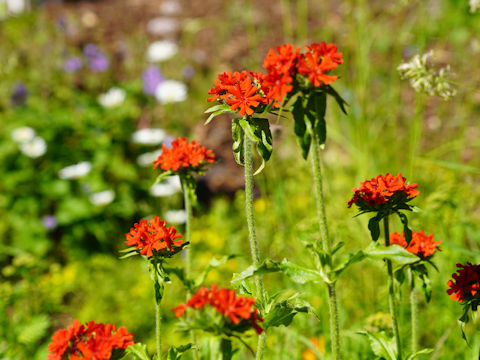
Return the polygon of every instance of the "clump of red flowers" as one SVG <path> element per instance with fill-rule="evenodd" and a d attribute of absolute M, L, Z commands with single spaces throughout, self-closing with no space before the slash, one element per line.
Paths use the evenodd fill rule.
<path fill-rule="evenodd" d="M 72 325 L 65 329 L 58 330 L 52 337 L 52 341 L 48 347 L 49 352 L 48 356 L 48 360 L 106 360 L 111 359 L 112 353 L 115 349 L 125 349 L 129 346 L 134 344 L 133 338 L 133 334 L 127 332 L 126 327 L 121 327 L 117 330 L 116 326 L 112 324 L 95 323 L 93 320 L 85 324 L 81 324 L 78 320 L 74 320 Z"/>
<path fill-rule="evenodd" d="M 354 195 L 348 202 L 349 209 L 354 203 L 360 206 L 366 203 L 372 207 L 376 207 L 384 204 L 390 201 L 395 195 L 399 195 L 404 198 L 405 202 L 410 200 L 417 196 L 420 192 L 416 189 L 418 185 L 416 184 L 406 184 L 406 178 L 399 173 L 396 177 L 388 173 L 385 175 L 379 175 L 375 178 L 362 182 L 359 188 L 353 188 Z"/>
<path fill-rule="evenodd" d="M 164 145 L 162 145 L 162 154 L 154 162 L 154 170 L 158 167 L 165 171 L 170 171 L 175 172 L 185 170 L 189 170 L 198 171 L 202 170 L 202 166 L 208 163 L 213 163 L 215 160 L 215 156 L 211 150 L 207 150 L 206 147 L 201 145 L 195 141 L 188 143 L 187 139 L 183 137 L 173 140 L 171 148 L 168 148 Z"/>
<path fill-rule="evenodd" d="M 428 258 L 434 255 L 436 250 L 440 250 L 438 246 L 442 241 L 434 241 L 433 234 L 426 235 L 422 229 L 420 232 L 412 232 L 412 237 L 411 241 L 408 245 L 404 236 L 398 233 L 390 233 L 390 245 L 396 244 L 404 248 L 408 251 L 422 258 Z"/>
<path fill-rule="evenodd" d="M 338 52 L 337 46 L 331 43 L 320 42 L 305 47 L 306 53 L 300 53 L 300 47 L 294 48 L 293 44 L 286 44 L 269 50 L 263 65 L 267 73 L 253 72 L 227 72 L 218 75 L 215 86 L 209 90 L 208 94 L 212 95 L 207 101 L 219 101 L 230 106 L 230 110 L 237 111 L 241 116 L 251 115 L 255 112 L 262 113 L 269 104 L 272 108 L 278 108 L 298 85 L 297 73 L 306 79 L 315 87 L 330 84 L 337 80 L 337 76 L 328 75 L 329 71 L 336 69 L 338 65 L 343 63 L 342 54 Z"/>
<path fill-rule="evenodd" d="M 252 326 L 259 335 L 264 331 L 256 322 L 263 322 L 263 319 L 258 316 L 258 309 L 253 307 L 256 301 L 253 297 L 237 296 L 234 290 L 222 288 L 218 290 L 214 283 L 210 289 L 203 287 L 186 302 L 172 309 L 177 317 L 182 316 L 188 307 L 196 309 L 200 309 L 208 305 L 213 307 L 220 313 L 228 317 L 234 324 L 238 324 L 243 320 L 250 321 Z"/>
<path fill-rule="evenodd" d="M 479 289 L 480 285 L 480 265 L 473 265 L 469 262 L 465 265 L 457 264 L 457 268 L 459 268 L 456 273 L 452 274 L 453 280 L 449 280 L 446 285 L 451 288 L 447 289 L 447 293 L 451 298 L 452 300 L 462 302 L 466 300 L 471 300 L 477 293 Z"/>
<path fill-rule="evenodd" d="M 175 240 L 183 236 L 176 232 L 176 228 L 174 226 L 168 227 L 166 225 L 166 221 L 159 219 L 161 218 L 157 216 L 149 222 L 148 220 L 140 220 L 139 223 L 135 223 L 133 228 L 131 228 L 129 233 L 125 234 L 126 238 L 126 244 L 134 246 L 139 252 L 139 253 L 148 257 L 152 257 L 155 251 L 168 250 L 172 252 L 182 245 L 183 240 Z"/>

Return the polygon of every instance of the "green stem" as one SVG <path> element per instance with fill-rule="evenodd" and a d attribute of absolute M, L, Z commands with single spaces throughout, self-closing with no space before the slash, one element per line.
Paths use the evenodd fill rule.
<path fill-rule="evenodd" d="M 155 298 L 155 310 L 156 332 L 156 344 L 157 360 L 161 360 L 161 324 L 162 320 L 161 309 L 161 299 L 158 295 L 157 282 L 160 287 L 160 277 L 156 268 L 158 266 L 155 264 L 154 276 L 155 280 L 154 282 Z"/>
<path fill-rule="evenodd" d="M 392 260 L 386 260 L 388 272 L 388 280 L 389 302 L 389 309 L 392 319 L 392 325 L 394 337 L 397 349 L 397 360 L 401 360 L 402 358 L 401 346 L 397 315 L 398 311 L 395 296 L 393 270 Z M 388 214 L 384 219 L 384 224 L 385 244 L 387 247 L 390 245 L 389 236 L 389 229 Z"/>
<path fill-rule="evenodd" d="M 253 206 L 253 164 L 252 143 L 247 134 L 245 133 L 244 137 L 245 163 L 245 201 L 247 222 L 252 261 L 254 265 L 258 266 L 260 263 L 260 256 L 256 233 Z M 256 292 L 258 297 L 259 296 L 263 303 L 265 300 L 265 296 L 263 284 L 261 276 L 255 276 Z M 265 331 L 259 337 L 256 355 L 256 359 L 258 360 L 262 359 L 265 346 Z"/>
<path fill-rule="evenodd" d="M 419 350 L 418 349 L 417 337 L 418 337 L 417 333 L 418 329 L 418 306 L 417 291 L 415 285 L 415 280 L 412 271 L 409 269 L 411 280 L 410 298 L 411 312 L 411 332 L 412 336 L 411 340 L 412 354 Z"/>
<path fill-rule="evenodd" d="M 315 188 L 317 213 L 319 224 L 322 247 L 325 253 L 329 253 L 331 249 L 331 241 L 329 237 L 325 207 L 322 180 L 322 175 L 321 170 L 318 140 L 317 134 L 313 131 L 312 146 L 312 152 L 311 156 L 312 160 L 312 166 Z M 336 293 L 336 283 L 327 283 L 328 291 L 329 310 L 330 322 L 330 330 L 332 354 L 332 359 L 337 360 L 341 359 L 340 346 L 339 318 L 338 313 L 338 305 Z M 331 257 L 328 257 L 329 266 L 332 265 Z"/>
<path fill-rule="evenodd" d="M 185 241 L 189 243 L 189 246 L 185 250 L 186 254 L 185 279 L 189 280 L 191 276 L 192 270 L 192 256 L 193 250 L 191 240 L 192 209 L 192 205 L 187 185 L 187 181 L 182 177 L 181 179 L 184 196 L 184 204 L 187 216 L 186 220 L 184 237 Z M 196 345 L 196 336 L 194 330 L 190 330 L 190 340 L 192 344 Z M 193 359 L 198 360 L 198 355 L 196 350 L 194 348 L 193 353 Z M 189 289 L 187 292 L 187 301 L 192 294 Z"/>

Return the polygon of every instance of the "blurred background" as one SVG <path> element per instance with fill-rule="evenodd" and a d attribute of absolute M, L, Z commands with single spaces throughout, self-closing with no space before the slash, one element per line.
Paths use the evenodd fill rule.
<path fill-rule="evenodd" d="M 478 359 L 478 337 L 470 349 L 463 341 L 456 323 L 462 309 L 446 295 L 446 284 L 458 262 L 480 261 L 480 67 L 480 3 L 473 0 L 339 0 L 140 0 L 52 1 L 0 0 L 0 359 L 45 359 L 50 338 L 56 329 L 69 325 L 73 319 L 114 323 L 134 333 L 136 340 L 154 346 L 153 289 L 143 259 L 119 260 L 119 250 L 124 248 L 124 235 L 139 218 L 158 215 L 183 230 L 183 203 L 178 180 L 173 178 L 152 187 L 157 173 L 150 167 L 163 143 L 167 146 L 176 136 L 185 136 L 213 149 L 219 160 L 199 182 L 200 205 L 193 224 L 194 266 L 200 272 L 214 255 L 244 254 L 210 273 L 206 282 L 228 287 L 232 272 L 242 271 L 250 262 L 243 206 L 243 169 L 235 164 L 231 150 L 231 120 L 219 117 L 204 127 L 207 93 L 218 73 L 245 69 L 259 71 L 269 48 L 289 42 L 302 47 L 313 42 L 335 42 L 345 56 L 335 88 L 349 102 L 348 115 L 343 115 L 332 102 L 327 115 L 328 140 L 323 154 L 326 198 L 330 229 L 335 241 L 345 241 L 347 250 L 358 250 L 368 245 L 367 217 L 354 217 L 355 211 L 346 207 L 353 186 L 380 173 L 402 173 L 411 182 L 418 182 L 421 193 L 414 203 L 422 210 L 409 216 L 413 230 L 431 233 L 442 242 L 442 252 L 435 256 L 439 272 L 430 270 L 433 292 L 430 304 L 420 297 L 421 344 L 435 349 L 433 359 Z M 318 236 L 309 163 L 303 160 L 293 134 L 293 121 L 272 119 L 275 151 L 264 172 L 257 176 L 256 217 L 263 256 L 280 260 L 285 257 L 310 267 L 303 240 Z M 362 262 L 351 267 L 339 286 L 343 335 L 351 359 L 373 359 L 367 341 L 355 332 L 365 328 L 388 328 L 388 310 L 383 263 Z M 311 341 L 322 355 L 328 350 L 328 308 L 323 285 L 298 286 L 277 275 L 265 276 L 267 290 L 289 296 L 298 292 L 319 311 L 320 320 L 308 315 L 298 315 L 289 328 L 278 328 L 267 337 L 267 359 L 317 359 L 305 344 Z M 431 65 L 438 68 L 449 66 L 456 95 L 448 100 L 415 92 L 406 80 L 401 80 L 396 68 L 403 62 L 432 50 Z M 186 335 L 174 331 L 176 320 L 170 309 L 185 299 L 182 287 L 176 279 L 166 288 L 164 345 L 178 345 L 188 342 Z M 402 330 L 408 338 L 408 292 L 405 286 L 403 297 Z M 183 259 L 177 258 L 171 264 L 181 266 Z M 393 223 L 393 231 L 401 231 L 400 224 Z M 237 358 L 250 358 L 243 351 Z"/>

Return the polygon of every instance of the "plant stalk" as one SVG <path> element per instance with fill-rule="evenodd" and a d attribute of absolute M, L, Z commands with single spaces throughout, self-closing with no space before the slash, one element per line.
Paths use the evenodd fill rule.
<path fill-rule="evenodd" d="M 398 311 L 396 302 L 395 298 L 394 281 L 392 260 L 386 260 L 387 265 L 388 275 L 389 306 L 389 310 L 392 318 L 392 325 L 394 337 L 397 349 L 397 360 L 402 360 L 402 353 L 398 323 L 397 315 Z M 390 238 L 389 229 L 388 214 L 384 219 L 384 226 L 385 244 L 387 247 L 390 246 L 389 236 Z"/>
<path fill-rule="evenodd" d="M 418 330 L 418 303 L 417 290 L 415 286 L 415 280 L 412 271 L 409 269 L 411 280 L 410 298 L 411 312 L 411 345 L 412 353 L 418 352 L 418 334 L 417 336 Z"/>
<path fill-rule="evenodd" d="M 251 253 L 252 261 L 255 266 L 260 265 L 260 254 L 256 234 L 253 204 L 253 186 L 254 182 L 253 177 L 253 164 L 252 143 L 247 134 L 245 132 L 244 137 L 245 157 L 244 161 L 245 173 L 245 197 L 246 215 Z M 265 346 L 265 330 L 259 337 L 256 355 L 257 360 L 263 359 L 263 354 Z M 265 300 L 265 296 L 262 278 L 258 274 L 255 278 L 256 291 L 257 295 L 261 297 L 263 303 Z"/>
<path fill-rule="evenodd" d="M 155 310 L 156 332 L 156 346 L 157 360 L 161 360 L 161 324 L 162 320 L 161 309 L 161 298 L 158 297 L 157 294 L 158 289 L 156 287 L 156 283 L 160 284 L 160 278 L 155 264 L 154 276 L 155 282 L 154 280 L 155 300 Z"/>
<path fill-rule="evenodd" d="M 318 137 L 315 131 L 313 132 L 311 156 L 312 160 L 312 168 L 315 188 L 317 213 L 319 224 L 322 247 L 325 253 L 329 253 L 331 249 L 331 241 L 329 237 L 327 222 L 324 199 L 321 168 L 320 161 L 320 149 L 318 143 Z M 338 313 L 338 305 L 336 293 L 336 283 L 327 283 L 328 291 L 329 310 L 330 320 L 330 330 L 332 354 L 332 359 L 337 360 L 341 359 L 340 346 L 339 318 Z M 329 266 L 331 266 L 331 257 L 329 257 Z"/>
<path fill-rule="evenodd" d="M 184 235 L 185 241 L 189 243 L 189 246 L 185 249 L 186 253 L 185 279 L 190 280 L 191 275 L 192 271 L 192 256 L 193 250 L 191 240 L 192 209 L 192 204 L 189 193 L 186 180 L 182 178 L 182 185 L 184 196 L 184 203 L 186 214 L 187 214 L 185 228 L 185 233 Z M 192 344 L 196 345 L 196 336 L 194 330 L 190 330 L 190 340 Z M 193 359 L 198 360 L 198 355 L 196 350 L 194 348 L 193 353 Z M 192 294 L 189 289 L 187 292 L 187 301 Z"/>

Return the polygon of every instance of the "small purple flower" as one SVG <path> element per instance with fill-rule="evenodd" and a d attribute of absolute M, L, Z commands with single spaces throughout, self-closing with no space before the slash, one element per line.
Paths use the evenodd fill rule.
<path fill-rule="evenodd" d="M 144 71 L 142 75 L 143 83 L 143 92 L 147 95 L 154 95 L 155 91 L 159 84 L 165 81 L 165 77 L 161 74 L 160 70 L 155 66 L 150 66 Z"/>
<path fill-rule="evenodd" d="M 172 148 L 172 144 L 175 139 L 175 138 L 171 136 L 167 136 L 163 141 L 162 145 L 163 145 L 167 148 Z"/>
<path fill-rule="evenodd" d="M 52 230 L 56 228 L 58 224 L 57 219 L 52 215 L 47 215 L 42 218 L 42 223 L 45 229 L 50 230 Z"/>
<path fill-rule="evenodd" d="M 11 101 L 14 106 L 20 106 L 24 105 L 27 99 L 28 95 L 28 91 L 26 87 L 23 82 L 19 81 L 14 84 L 13 91 L 11 97 Z"/>
<path fill-rule="evenodd" d="M 95 57 L 98 55 L 103 54 L 103 53 L 96 45 L 92 44 L 87 44 L 84 48 L 83 52 L 86 57 Z"/>
<path fill-rule="evenodd" d="M 195 72 L 193 67 L 190 65 L 186 65 L 182 70 L 183 77 L 186 79 L 190 79 L 194 76 Z"/>
<path fill-rule="evenodd" d="M 96 72 L 102 72 L 106 71 L 109 67 L 109 62 L 108 58 L 104 55 L 103 54 L 99 54 L 99 55 L 90 58 L 89 61 L 89 67 L 91 71 Z"/>
<path fill-rule="evenodd" d="M 67 59 L 64 64 L 64 71 L 67 73 L 74 73 L 80 69 L 82 68 L 83 64 L 82 59 L 79 57 L 74 56 Z"/>

